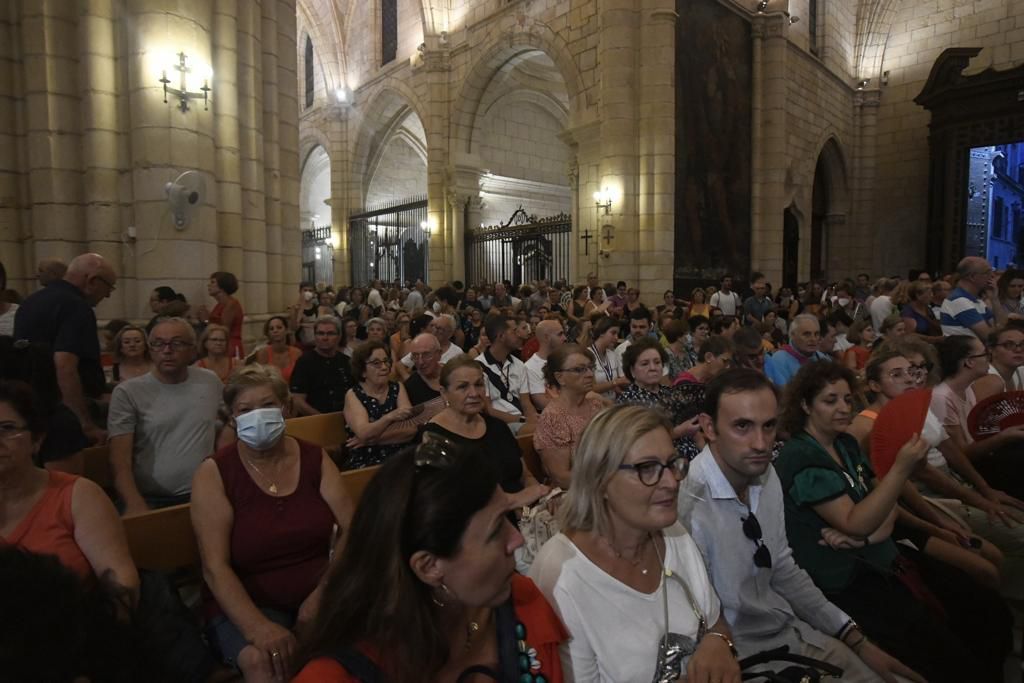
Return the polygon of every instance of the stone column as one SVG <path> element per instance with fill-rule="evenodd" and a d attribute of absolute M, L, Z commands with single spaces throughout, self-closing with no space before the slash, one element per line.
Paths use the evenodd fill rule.
<path fill-rule="evenodd" d="M 24 234 L 20 209 L 22 205 L 21 188 L 24 169 L 18 157 L 19 139 L 19 117 L 17 113 L 20 73 L 17 67 L 20 28 L 14 24 L 17 7 L 15 3 L 10 3 L 0 9 L 0 258 L 5 268 L 9 287 L 26 294 L 35 287 L 30 283 L 33 271 L 29 250 L 24 248 L 22 242 Z"/>
<path fill-rule="evenodd" d="M 218 258 L 220 267 L 244 280 L 246 275 L 243 254 L 242 194 L 240 168 L 239 87 L 238 21 L 239 0 L 216 0 L 214 7 L 213 44 L 214 51 L 213 70 L 215 82 L 214 130 L 215 134 L 215 164 L 217 180 L 217 216 Z M 251 293 L 246 291 L 246 300 L 252 302 Z"/>
<path fill-rule="evenodd" d="M 77 108 L 70 104 L 79 98 L 76 40 L 75 4 L 56 0 L 22 0 L 19 11 L 22 22 L 15 33 L 20 42 L 24 73 L 25 134 L 27 139 L 28 183 L 31 201 L 30 226 L 34 249 L 33 260 L 50 257 L 67 260 L 86 250 L 87 238 L 82 208 L 80 123 Z"/>
<path fill-rule="evenodd" d="M 855 243 L 847 254 L 843 270 L 853 272 L 893 272 L 894 263 L 901 263 L 901 259 L 893 259 L 891 250 L 876 249 L 876 245 L 890 243 L 888 239 L 880 239 L 874 220 L 875 201 L 873 195 L 876 187 L 878 118 L 881 96 L 881 91 L 877 89 L 858 91 L 854 93 L 854 124 L 855 136 L 851 212 L 854 219 L 848 233 Z"/>
<path fill-rule="evenodd" d="M 118 117 L 115 23 L 115 8 L 112 0 L 88 0 L 80 5 L 78 29 L 81 57 L 79 61 L 82 139 L 81 155 L 83 163 L 85 236 L 88 250 L 101 254 L 122 274 L 122 238 L 128 226 L 121 226 L 118 159 L 120 121 Z M 135 317 L 138 313 L 137 293 L 125 277 L 110 299 L 104 302 L 103 313 L 109 317 Z"/>
<path fill-rule="evenodd" d="M 249 266 L 258 267 L 265 283 L 266 265 L 265 261 L 266 239 L 265 223 L 266 215 L 264 167 L 264 146 L 263 73 L 262 42 L 263 25 L 261 9 L 258 4 L 244 0 L 238 3 L 238 94 L 240 174 L 242 218 L 241 240 L 237 246 L 241 251 L 246 283 L 250 278 Z M 255 288 L 245 297 L 256 303 Z"/>
<path fill-rule="evenodd" d="M 444 282 L 451 280 L 450 243 L 446 238 L 449 232 L 446 222 L 447 163 L 449 119 L 449 93 L 448 78 L 451 67 L 447 48 L 424 50 L 422 68 L 425 76 L 427 91 L 426 103 L 428 120 L 423 122 L 427 140 L 428 212 L 431 234 L 429 242 L 427 271 L 431 286 L 435 288 Z"/>
<path fill-rule="evenodd" d="M 329 151 L 331 172 L 331 200 L 332 232 L 338 243 L 338 248 L 334 250 L 334 278 L 335 286 L 351 284 L 351 256 L 349 246 L 349 227 L 348 218 L 352 211 L 352 206 L 347 188 L 351 172 L 351 159 L 348 138 L 350 119 L 350 107 L 338 104 L 330 106 L 326 124 L 330 147 Z"/>
<path fill-rule="evenodd" d="M 764 272 L 770 282 L 781 282 L 783 266 L 783 220 L 787 150 L 786 143 L 786 101 L 789 75 L 786 69 L 787 40 L 785 34 L 788 23 L 781 13 L 757 15 L 753 17 L 754 93 L 753 112 L 751 269 Z M 801 253 L 799 277 L 805 280 L 809 274 L 809 240 L 801 236 Z M 801 235 L 809 228 L 809 224 L 801 227 Z"/>
<path fill-rule="evenodd" d="M 658 301 L 665 290 L 672 288 L 674 276 L 675 212 L 675 158 L 676 136 L 675 97 L 676 23 L 675 0 L 644 0 L 640 34 L 639 81 L 640 85 L 638 184 L 639 204 L 638 249 L 643 258 L 637 264 L 636 282 L 644 301 Z"/>
<path fill-rule="evenodd" d="M 465 240 L 467 204 L 469 199 L 467 195 L 452 191 L 447 194 L 451 210 L 452 221 L 451 226 L 451 235 L 452 239 L 451 246 L 451 269 L 450 280 L 462 280 L 465 284 Z"/>
<path fill-rule="evenodd" d="M 299 115 L 296 34 L 296 0 L 278 0 L 277 41 L 279 52 L 277 70 L 277 90 L 279 105 L 279 156 L 280 192 L 279 197 L 280 211 L 279 220 L 281 245 L 271 244 L 270 248 L 280 255 L 269 260 L 271 267 L 269 283 L 271 288 L 268 304 L 271 312 L 283 310 L 290 302 L 301 278 L 301 239 L 298 204 L 300 175 L 298 119 Z M 280 261 L 280 269 L 274 263 Z"/>
<path fill-rule="evenodd" d="M 594 190 L 608 189 L 614 199 L 610 216 L 601 215 L 600 223 L 614 226 L 614 245 L 610 255 L 601 262 L 601 277 L 612 281 L 625 280 L 632 284 L 637 282 L 639 207 L 637 140 L 638 136 L 638 109 L 637 84 L 641 78 L 639 73 L 640 17 L 639 4 L 632 0 L 609 0 L 600 4 L 598 14 L 600 29 L 598 57 L 602 73 L 599 87 L 601 107 L 600 138 L 601 155 Z"/>
<path fill-rule="evenodd" d="M 570 237 L 569 260 L 569 270 L 567 282 L 570 286 L 580 280 L 578 270 L 578 263 L 581 256 L 580 252 L 581 244 L 580 238 L 581 228 L 579 224 L 580 214 L 579 169 L 577 158 L 573 155 L 566 170 L 570 188 L 572 194 L 570 212 L 572 229 Z M 589 242 L 595 242 L 592 238 Z"/>
<path fill-rule="evenodd" d="M 163 86 L 159 81 L 162 70 L 177 52 L 185 52 L 192 68 L 212 63 L 210 32 L 213 23 L 212 4 L 169 5 L 155 0 L 127 0 L 127 14 L 120 22 L 131 57 L 127 87 L 131 118 L 131 155 L 133 211 L 139 239 L 134 247 L 138 298 L 136 317 L 149 313 L 143 303 L 154 286 L 169 285 L 185 294 L 191 303 L 213 305 L 205 292 L 209 274 L 218 269 L 215 196 L 215 149 L 213 137 L 213 118 L 217 105 L 216 81 L 207 111 L 201 101 L 192 100 L 186 113 L 181 111 L 173 94 L 164 102 Z M 187 170 L 199 172 L 207 185 L 204 201 L 190 211 L 190 222 L 180 229 L 175 225 L 165 194 L 165 184 Z M 166 72 L 173 85 L 178 80 L 176 71 Z M 198 90 L 199 78 L 188 83 L 189 90 Z"/>

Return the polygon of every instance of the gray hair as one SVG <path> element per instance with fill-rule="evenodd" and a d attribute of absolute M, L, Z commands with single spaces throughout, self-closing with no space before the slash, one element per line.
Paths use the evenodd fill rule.
<path fill-rule="evenodd" d="M 671 433 L 672 423 L 663 411 L 642 406 L 616 405 L 600 411 L 585 429 L 572 456 L 571 485 L 560 511 L 562 531 L 593 531 L 601 536 L 611 533 L 608 506 L 605 494 L 609 480 L 617 474 L 631 447 L 641 437 L 660 428 Z"/>
<path fill-rule="evenodd" d="M 800 322 L 805 321 L 813 323 L 815 328 L 820 329 L 820 322 L 818 318 L 811 314 L 803 313 L 805 314 L 800 314 L 794 317 L 789 326 L 788 333 L 791 340 Z"/>
<path fill-rule="evenodd" d="M 368 319 L 364 326 L 367 328 L 372 324 L 379 324 L 387 330 L 388 326 L 387 321 L 382 318 L 378 317 Z"/>
<path fill-rule="evenodd" d="M 313 327 L 314 333 L 318 325 L 324 324 L 328 324 L 332 325 L 341 337 L 344 333 L 342 323 L 336 316 L 330 315 L 321 315 L 316 318 Z"/>
<path fill-rule="evenodd" d="M 155 331 L 158 326 L 167 323 L 174 323 L 179 325 L 185 330 L 184 335 L 191 344 L 196 345 L 197 339 L 195 330 L 191 324 L 185 319 L 181 317 L 174 316 L 172 317 L 159 317 L 151 329 L 147 342 L 152 338 Z"/>

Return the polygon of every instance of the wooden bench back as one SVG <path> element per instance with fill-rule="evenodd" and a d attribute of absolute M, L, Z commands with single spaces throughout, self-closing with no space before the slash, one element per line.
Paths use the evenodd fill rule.
<path fill-rule="evenodd" d="M 330 452 L 343 448 L 345 443 L 349 438 L 345 428 L 345 420 L 342 411 L 324 414 L 293 418 L 286 420 L 285 434 L 319 446 Z"/>
<path fill-rule="evenodd" d="M 122 517 L 122 520 L 130 551 L 137 567 L 141 569 L 168 572 L 185 567 L 199 567 L 201 563 L 199 552 L 192 525 L 189 503 Z M 342 478 L 346 491 L 357 506 L 368 483 L 380 467 L 371 467 L 342 473 Z"/>
<path fill-rule="evenodd" d="M 545 482 L 548 478 L 539 455 L 533 444 L 533 435 L 518 436 L 517 440 L 524 464 L 534 476 L 538 482 Z"/>
<path fill-rule="evenodd" d="M 200 567 L 200 557 L 191 522 L 189 503 L 174 506 L 123 517 L 122 520 L 131 553 L 136 566 L 140 569 L 168 572 L 184 567 Z"/>
<path fill-rule="evenodd" d="M 106 490 L 113 489 L 113 476 L 109 459 L 110 453 L 108 445 L 88 447 L 82 450 L 82 476 L 96 483 Z"/>

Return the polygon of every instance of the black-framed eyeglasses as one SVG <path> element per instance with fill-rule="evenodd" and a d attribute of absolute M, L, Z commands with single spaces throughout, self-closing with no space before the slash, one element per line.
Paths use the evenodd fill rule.
<path fill-rule="evenodd" d="M 170 341 L 159 339 L 149 341 L 149 348 L 154 351 L 160 352 L 165 348 L 170 348 L 173 352 L 178 352 L 191 347 L 195 344 L 185 340 L 175 339 Z"/>
<path fill-rule="evenodd" d="M 1018 352 L 1020 351 L 1024 351 L 1024 342 L 1014 342 L 1006 341 L 995 345 L 1003 348 L 1007 350 Z"/>
<path fill-rule="evenodd" d="M 370 360 L 365 363 L 369 366 L 372 366 L 378 368 L 391 366 L 391 361 L 388 359 L 376 359 L 374 360 Z"/>
<path fill-rule="evenodd" d="M 752 511 L 746 517 L 742 519 L 742 527 L 744 535 L 749 539 L 755 542 L 757 548 L 753 556 L 754 566 L 760 568 L 772 568 L 772 560 L 770 552 L 768 548 L 764 543 L 762 530 L 758 521 Z"/>
<path fill-rule="evenodd" d="M 989 355 L 989 351 L 985 350 L 984 352 L 976 354 L 971 354 L 966 356 L 965 360 L 971 360 L 981 358 L 987 358 Z"/>
<path fill-rule="evenodd" d="M 685 456 L 675 456 L 665 463 L 655 460 L 646 461 L 636 464 L 620 464 L 618 470 L 629 470 L 635 472 L 642 484 L 649 486 L 654 486 L 661 480 L 663 473 L 667 468 L 679 482 L 685 477 L 688 471 L 690 462 Z"/>
<path fill-rule="evenodd" d="M 106 279 L 96 274 L 95 278 L 107 286 L 112 293 L 117 287 Z"/>

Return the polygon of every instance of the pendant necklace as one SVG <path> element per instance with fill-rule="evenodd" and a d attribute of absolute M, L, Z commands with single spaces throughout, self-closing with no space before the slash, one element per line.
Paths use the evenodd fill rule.
<path fill-rule="evenodd" d="M 271 494 L 276 495 L 278 492 L 278 488 L 275 482 L 274 482 L 267 476 L 246 456 L 244 460 L 265 482 L 269 483 L 268 490 Z"/>
<path fill-rule="evenodd" d="M 640 551 L 639 556 L 635 559 L 631 559 L 625 558 L 623 554 L 613 545 L 609 539 L 605 539 L 611 549 L 617 558 L 621 560 L 625 560 L 630 563 L 633 567 L 638 567 L 644 558 L 643 553 L 647 543 L 653 540 L 649 533 L 647 537 L 640 545 Z M 648 568 L 641 568 L 641 574 L 646 576 L 648 573 Z"/>

